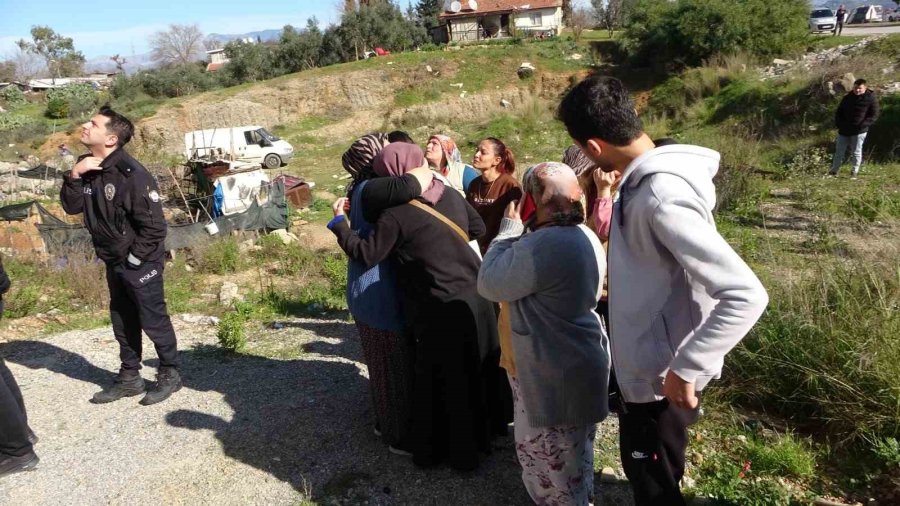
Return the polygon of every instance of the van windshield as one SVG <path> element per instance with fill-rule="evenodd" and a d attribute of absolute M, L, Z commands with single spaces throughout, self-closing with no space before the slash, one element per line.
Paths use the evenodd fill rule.
<path fill-rule="evenodd" d="M 833 17 L 834 15 L 831 10 L 827 9 L 819 9 L 821 10 L 816 10 L 812 12 L 810 17 L 813 18 L 822 18 Z"/>
<path fill-rule="evenodd" d="M 261 128 L 256 131 L 262 136 L 262 137 L 270 142 L 274 142 L 280 140 L 280 138 L 267 131 L 266 129 L 262 128 Z"/>

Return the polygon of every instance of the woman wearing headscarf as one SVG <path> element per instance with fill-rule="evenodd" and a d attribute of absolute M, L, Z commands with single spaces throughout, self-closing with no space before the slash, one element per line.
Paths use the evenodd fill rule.
<path fill-rule="evenodd" d="M 412 442 L 410 449 L 416 465 L 429 466 L 445 461 L 458 470 L 471 470 L 477 466 L 479 451 L 488 451 L 494 422 L 500 414 L 491 411 L 489 398 L 496 372 L 499 347 L 493 306 L 477 294 L 476 284 L 480 259 L 467 243 L 468 237 L 478 237 L 484 233 L 484 224 L 475 211 L 455 191 L 447 191 L 443 183 L 435 178 L 426 185 L 414 204 L 401 205 L 384 210 L 366 239 L 353 234 L 343 218 L 344 198 L 334 204 L 335 218 L 329 227 L 336 235 L 340 246 L 350 257 L 370 267 L 391 256 L 397 260 L 401 305 L 406 323 L 415 339 L 415 370 Z M 378 175 L 400 177 L 415 167 L 425 167 L 426 162 L 420 148 L 407 144 L 390 144 L 376 157 L 373 166 Z"/>
<path fill-rule="evenodd" d="M 392 259 L 386 259 L 369 267 L 350 257 L 348 265 L 347 302 L 359 333 L 364 356 L 368 369 L 376 433 L 395 451 L 408 444 L 412 392 L 413 343 L 404 335 L 404 327 L 399 305 L 396 282 L 396 265 Z M 363 136 L 352 144 L 342 157 L 342 164 L 353 179 L 347 190 L 351 202 L 360 202 L 362 192 L 376 175 L 372 165 L 374 158 L 388 143 L 388 137 L 380 132 Z M 363 217 L 363 206 L 355 205 L 350 208 L 350 225 L 353 233 L 364 239 L 370 235 L 373 226 Z"/>
<path fill-rule="evenodd" d="M 466 196 L 469 203 L 473 206 L 484 221 L 487 231 L 478 241 L 482 255 L 486 252 L 488 246 L 497 234 L 507 205 L 511 202 L 521 199 L 522 195 L 521 187 L 515 177 L 515 159 L 513 153 L 503 142 L 490 136 L 480 142 L 473 158 L 473 167 L 482 174 L 469 185 Z"/>
<path fill-rule="evenodd" d="M 425 156 L 430 168 L 443 176 L 449 182 L 450 186 L 465 196 L 469 184 L 479 176 L 474 168 L 462 162 L 460 152 L 454 140 L 448 136 L 438 134 L 430 137 L 426 145 Z"/>
<path fill-rule="evenodd" d="M 608 340 L 595 309 L 606 265 L 604 252 L 595 234 L 583 225 L 584 211 L 581 201 L 582 193 L 575 173 L 567 165 L 547 161 L 530 168 L 523 177 L 523 191 L 534 200 L 536 208 L 532 217 L 523 225 L 518 208 L 510 204 L 497 237 L 490 246 L 479 274 L 478 292 L 490 300 L 507 302 L 510 310 L 514 367 L 508 370 L 515 404 L 514 426 L 517 456 L 522 467 L 522 479 L 535 504 L 587 506 L 593 496 L 593 440 L 597 424 L 608 415 L 606 396 L 610 363 Z"/>
<path fill-rule="evenodd" d="M 0 478 L 15 473 L 34 469 L 38 464 L 40 460 L 33 450 L 33 446 L 37 441 L 37 437 L 28 425 L 27 415 L 21 391 L 14 377 L 2 358 L 0 358 Z M 0 259 L 0 319 L 4 308 L 3 295 L 10 287 L 10 282 Z"/>

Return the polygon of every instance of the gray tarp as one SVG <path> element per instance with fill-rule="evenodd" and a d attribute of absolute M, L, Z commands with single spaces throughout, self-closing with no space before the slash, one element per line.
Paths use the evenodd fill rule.
<path fill-rule="evenodd" d="M 0 207 L 0 220 L 7 221 L 21 221 L 26 219 L 31 216 L 31 209 L 35 202 L 36 201 L 30 201 L 24 203 L 16 204 Z"/>

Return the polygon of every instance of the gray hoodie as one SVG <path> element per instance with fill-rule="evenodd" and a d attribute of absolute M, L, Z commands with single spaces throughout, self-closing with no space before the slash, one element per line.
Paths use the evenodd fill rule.
<path fill-rule="evenodd" d="M 716 230 L 712 212 L 716 197 L 712 179 L 718 170 L 719 154 L 709 149 L 686 145 L 671 145 L 654 149 L 635 159 L 624 171 L 618 202 L 614 204 L 610 238 L 609 261 L 610 324 L 613 361 L 617 380 L 626 401 L 641 403 L 662 399 L 662 382 L 669 369 L 683 379 L 694 383 L 698 392 L 711 380 L 720 376 L 725 356 L 746 334 L 760 317 L 768 302 L 768 295 L 759 280 Z"/>

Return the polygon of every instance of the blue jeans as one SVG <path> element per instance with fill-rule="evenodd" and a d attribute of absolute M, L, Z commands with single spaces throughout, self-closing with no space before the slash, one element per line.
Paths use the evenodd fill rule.
<path fill-rule="evenodd" d="M 850 148 L 850 160 L 852 167 L 852 175 L 857 175 L 859 171 L 862 160 L 862 153 L 867 131 L 854 136 L 850 136 L 838 135 L 836 141 L 836 148 L 831 169 L 829 174 L 836 175 L 844 161 L 847 149 Z"/>

